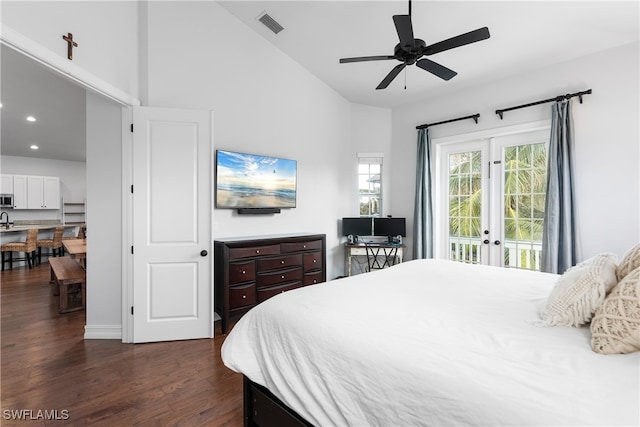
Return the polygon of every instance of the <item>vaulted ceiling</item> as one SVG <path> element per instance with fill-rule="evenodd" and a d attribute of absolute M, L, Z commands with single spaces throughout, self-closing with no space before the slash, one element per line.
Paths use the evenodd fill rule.
<path fill-rule="evenodd" d="M 636 41 L 639 37 L 639 6 L 637 1 L 413 1 L 411 11 L 414 36 L 425 41 L 428 45 L 483 27 L 489 27 L 489 39 L 427 57 L 457 72 L 457 76 L 447 82 L 415 66 L 409 66 L 384 90 L 374 89 L 399 61 L 389 60 L 340 64 L 339 58 L 384 55 L 393 55 L 398 39 L 392 16 L 408 14 L 408 0 L 380 1 L 218 1 L 222 6 L 241 21 L 295 60 L 352 102 L 390 108 L 461 90 L 468 87 L 551 66 L 558 63 Z M 276 35 L 256 19 L 265 12 L 285 28 Z"/>
<path fill-rule="evenodd" d="M 428 58 L 458 72 L 456 77 L 445 81 L 415 66 L 407 66 L 384 91 L 374 89 L 399 61 L 393 60 L 340 64 L 339 58 L 391 54 L 399 39 L 391 16 L 408 14 L 408 1 L 401 0 L 312 1 L 308 0 L 260 1 L 218 1 L 220 5 L 243 23 L 303 66 L 351 102 L 389 108 L 441 96 L 473 86 L 552 66 L 557 63 L 637 41 L 639 37 L 639 2 L 632 1 L 412 1 L 413 34 L 428 45 L 482 27 L 488 27 L 491 35 L 489 39 L 433 55 Z M 3 45 L 1 67 L 1 154 L 7 155 L 83 161 L 85 157 L 85 91 Z M 285 29 L 275 34 L 256 19 L 266 12 Z M 37 122 L 25 122 L 26 115 L 35 115 Z M 28 149 L 33 143 L 41 147 L 36 151 Z"/>

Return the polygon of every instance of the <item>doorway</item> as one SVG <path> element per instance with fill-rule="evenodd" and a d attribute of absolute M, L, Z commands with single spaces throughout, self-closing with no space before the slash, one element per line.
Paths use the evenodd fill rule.
<path fill-rule="evenodd" d="M 114 237 L 114 227 L 117 227 L 116 237 L 121 231 L 121 170 L 122 106 L 112 100 L 90 91 L 78 82 L 64 77 L 56 70 L 20 51 L 2 44 L 2 89 L 3 173 L 31 175 L 58 176 L 61 181 L 61 198 L 66 202 L 87 202 L 83 217 L 85 223 L 90 222 L 89 235 L 93 237 L 89 243 L 89 252 L 97 256 L 88 258 L 87 281 L 93 286 L 98 279 L 119 284 L 121 272 L 113 266 L 120 265 L 120 240 Z M 114 301 L 115 308 L 111 330 L 114 337 L 120 338 L 121 292 L 118 288 L 115 293 L 107 295 L 89 295 L 89 303 L 82 315 L 87 321 L 94 314 L 91 308 L 91 300 L 101 299 L 101 306 Z M 62 209 L 57 211 L 50 210 L 34 211 L 24 210 L 11 212 L 11 219 L 40 220 L 45 218 L 65 222 Z M 100 271 L 101 263 L 96 263 L 101 251 L 107 251 L 116 258 L 116 264 L 104 259 L 110 270 L 105 276 Z M 110 135 L 110 147 L 104 150 L 96 136 Z M 108 230 L 106 240 L 99 244 L 101 222 Z M 36 121 L 28 124 L 23 119 L 27 111 L 36 117 Z M 40 145 L 38 151 L 27 151 L 32 144 Z M 88 145 L 88 140 L 97 141 Z M 115 269 L 118 276 L 112 277 Z"/>
<path fill-rule="evenodd" d="M 436 255 L 442 258 L 469 263 L 536 270 L 540 270 L 540 261 L 546 185 L 546 160 L 549 135 L 549 127 L 531 126 L 514 132 L 507 132 L 499 130 L 484 132 L 481 137 L 469 137 L 458 141 L 436 145 L 436 207 Z"/>

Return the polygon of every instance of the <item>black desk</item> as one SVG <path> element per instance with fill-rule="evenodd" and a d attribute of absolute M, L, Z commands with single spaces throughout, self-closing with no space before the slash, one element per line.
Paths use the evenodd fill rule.
<path fill-rule="evenodd" d="M 399 244 L 375 243 L 364 244 L 366 243 L 360 243 L 356 244 L 345 244 L 345 276 L 351 276 L 354 262 L 354 258 L 361 257 L 367 257 L 367 263 L 366 270 L 361 269 L 361 272 L 370 271 L 371 267 L 375 269 L 385 268 L 402 262 L 403 258 L 403 251 L 406 246 Z"/>

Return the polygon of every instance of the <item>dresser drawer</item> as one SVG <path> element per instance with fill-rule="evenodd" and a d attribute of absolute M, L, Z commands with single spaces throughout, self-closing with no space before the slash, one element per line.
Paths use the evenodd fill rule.
<path fill-rule="evenodd" d="M 255 281 L 256 266 L 254 259 L 249 261 L 229 263 L 229 284 L 231 285 L 244 282 Z"/>
<path fill-rule="evenodd" d="M 258 273 L 256 276 L 256 283 L 258 288 L 280 284 L 287 282 L 294 281 L 302 281 L 302 267 L 292 268 L 293 269 L 281 270 L 276 272 L 264 273 Z"/>
<path fill-rule="evenodd" d="M 316 284 L 321 283 L 323 280 L 322 275 L 322 271 L 316 271 L 318 272 L 306 273 L 304 274 L 303 283 L 304 286 Z"/>
<path fill-rule="evenodd" d="M 262 259 L 257 259 L 257 271 L 262 272 L 279 269 L 286 269 L 292 267 L 298 266 L 302 266 L 302 254 L 293 254 L 291 255 L 284 255 L 277 257 Z"/>
<path fill-rule="evenodd" d="M 273 296 L 278 294 L 289 290 L 299 288 L 302 282 L 298 281 L 296 282 L 289 283 L 282 285 L 263 288 L 259 288 L 257 291 L 257 302 L 259 303 L 265 301 Z"/>
<path fill-rule="evenodd" d="M 298 242 L 289 242 L 281 244 L 282 253 L 287 253 L 304 251 L 322 249 L 322 240 L 312 240 L 314 241 Z"/>
<path fill-rule="evenodd" d="M 247 285 L 242 286 L 230 287 L 229 290 L 229 308 L 232 310 L 241 307 L 249 305 L 254 305 L 256 301 L 256 289 L 255 284 L 252 283 Z"/>
<path fill-rule="evenodd" d="M 311 252 L 313 253 L 304 254 L 304 260 L 303 265 L 305 271 L 316 270 L 321 270 L 323 267 L 323 261 L 321 252 Z"/>
<path fill-rule="evenodd" d="M 258 246 L 239 248 L 229 248 L 229 259 L 231 260 L 245 258 L 268 255 L 276 255 L 280 253 L 280 245 L 274 244 L 276 245 L 270 245 Z"/>

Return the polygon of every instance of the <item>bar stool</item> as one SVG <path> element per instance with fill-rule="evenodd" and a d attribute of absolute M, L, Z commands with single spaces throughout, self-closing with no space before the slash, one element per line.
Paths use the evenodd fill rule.
<path fill-rule="evenodd" d="M 53 256 L 63 256 L 62 236 L 64 232 L 64 227 L 60 226 L 55 228 L 52 239 L 38 239 L 36 244 L 38 251 L 38 263 L 41 263 L 42 253 L 42 249 L 43 247 L 51 249 L 50 253 L 44 255 Z"/>
<path fill-rule="evenodd" d="M 2 259 L 2 271 L 5 271 L 5 262 L 9 262 L 11 270 L 13 267 L 13 261 L 21 261 L 26 260 L 30 269 L 31 269 L 36 260 L 35 255 L 38 230 L 37 228 L 27 229 L 27 237 L 25 242 L 12 242 L 3 244 L 0 248 Z M 26 256 L 22 258 L 13 258 L 13 252 L 23 252 Z M 5 252 L 9 252 L 9 256 L 7 260 L 5 260 Z"/>

